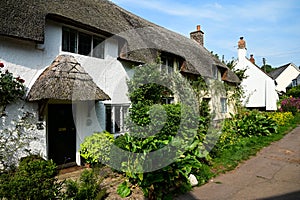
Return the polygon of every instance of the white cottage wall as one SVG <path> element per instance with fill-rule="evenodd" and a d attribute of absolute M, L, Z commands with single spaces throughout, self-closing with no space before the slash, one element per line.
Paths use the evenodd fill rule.
<path fill-rule="evenodd" d="M 46 67 L 48 67 L 59 54 L 72 54 L 93 79 L 96 84 L 106 93 L 111 97 L 111 101 L 107 101 L 108 104 L 128 104 L 129 100 L 127 96 L 127 86 L 126 81 L 133 73 L 131 67 L 124 67 L 121 62 L 117 60 L 118 54 L 118 41 L 112 38 L 105 40 L 105 59 L 100 59 L 61 51 L 62 43 L 62 25 L 53 21 L 47 20 L 45 31 L 45 39 L 44 44 L 36 44 L 35 42 L 25 41 L 0 36 L 0 60 L 6 65 L 3 70 L 8 69 L 16 76 L 20 76 L 25 80 L 25 84 L 29 89 Z M 105 130 L 105 106 L 103 102 L 98 102 L 92 110 L 88 113 L 87 105 L 77 105 L 77 114 L 76 125 L 78 125 L 77 144 L 76 152 L 78 157 L 80 144 L 83 141 L 84 137 L 96 132 Z M 34 142 L 31 147 L 34 151 L 38 151 L 47 159 L 47 141 L 46 128 L 38 132 L 40 142 Z M 28 107 L 38 121 L 38 106 L 34 103 L 22 102 L 24 108 Z M 20 108 L 20 104 L 12 104 L 7 111 L 9 117 L 19 116 L 17 112 Z M 45 120 L 39 123 L 46 125 Z M 76 160 L 79 165 L 81 160 Z M 92 123 L 86 121 L 92 119 Z"/>
<path fill-rule="evenodd" d="M 277 85 L 276 88 L 277 91 L 281 92 L 286 92 L 286 87 L 288 87 L 292 82 L 292 80 L 296 79 L 300 73 L 300 72 L 296 67 L 291 64 L 276 78 Z"/>

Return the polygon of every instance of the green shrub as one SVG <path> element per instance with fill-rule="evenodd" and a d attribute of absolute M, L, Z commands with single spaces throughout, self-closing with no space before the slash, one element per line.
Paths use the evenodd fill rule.
<path fill-rule="evenodd" d="M 0 106 L 4 106 L 4 107 L 9 104 L 16 101 L 18 99 L 20 99 L 24 96 L 26 92 L 26 88 L 24 84 L 25 81 L 19 77 L 14 77 L 12 73 L 7 70 L 4 72 L 2 72 L 1 68 L 4 67 L 4 64 L 0 62 Z M 2 114 L 0 109 L 0 111 L 0 117 Z"/>
<path fill-rule="evenodd" d="M 277 132 L 277 126 L 275 121 L 268 117 L 264 114 L 263 113 L 256 110 L 251 110 L 253 111 L 247 111 L 239 113 L 233 116 L 229 119 L 225 119 L 227 120 L 224 127 L 223 128 L 223 132 L 233 131 L 233 133 L 243 137 L 259 136 L 263 136 L 272 134 Z"/>
<path fill-rule="evenodd" d="M 106 195 L 106 190 L 100 188 L 100 184 L 101 180 L 96 180 L 98 179 L 93 170 L 84 170 L 81 175 L 79 181 L 75 181 L 70 179 L 65 182 L 66 189 L 65 196 L 66 199 L 81 200 L 92 200 L 96 199 L 99 200 L 103 199 Z"/>
<path fill-rule="evenodd" d="M 30 156 L 21 160 L 17 169 L 13 172 L 8 172 L 1 175 L 0 194 L 0 198 L 15 199 L 32 199 L 30 200 L 39 199 L 54 199 L 60 197 L 61 183 L 59 183 L 55 177 L 57 174 L 56 166 L 51 159 L 47 161 L 38 156 Z"/>
<path fill-rule="evenodd" d="M 283 126 L 290 122 L 294 117 L 292 113 L 293 112 L 269 112 L 265 114 L 270 118 L 275 121 L 278 126 Z"/>
<path fill-rule="evenodd" d="M 114 139 L 113 135 L 106 131 L 98 133 L 94 133 L 93 135 L 89 136 L 84 139 L 83 143 L 80 144 L 80 155 L 84 158 L 86 163 L 94 164 L 101 163 L 101 161 L 107 163 L 110 159 L 110 152 L 111 146 L 113 143 Z"/>
<path fill-rule="evenodd" d="M 296 98 L 300 98 L 300 85 L 299 85 L 295 87 L 293 87 L 286 92 L 287 97 L 288 96 L 291 96 Z"/>
<path fill-rule="evenodd" d="M 291 97 L 284 99 L 281 102 L 281 104 L 280 111 L 285 112 L 292 112 L 293 116 L 294 115 L 300 110 L 300 98 L 296 98 Z"/>

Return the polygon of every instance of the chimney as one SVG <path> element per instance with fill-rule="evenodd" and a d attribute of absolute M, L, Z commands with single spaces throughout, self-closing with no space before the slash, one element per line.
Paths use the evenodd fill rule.
<path fill-rule="evenodd" d="M 205 32 L 201 31 L 201 26 L 199 25 L 197 25 L 197 30 L 193 32 L 190 33 L 190 38 L 194 40 L 202 46 L 204 45 L 204 36 L 203 38 L 204 33 Z"/>
<path fill-rule="evenodd" d="M 250 63 L 251 61 L 254 65 L 255 64 L 255 60 L 253 56 L 253 54 L 251 54 L 250 57 Z"/>

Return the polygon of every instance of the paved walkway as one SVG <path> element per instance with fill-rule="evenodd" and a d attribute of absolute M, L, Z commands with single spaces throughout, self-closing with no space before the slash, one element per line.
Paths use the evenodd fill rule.
<path fill-rule="evenodd" d="M 221 175 L 211 180 L 203 186 L 194 188 L 191 192 L 177 198 L 177 200 L 197 200 L 201 199 L 212 200 L 228 200 L 260 199 L 269 200 L 281 200 L 300 199 L 300 126 L 299 126 L 288 134 L 282 139 L 263 149 L 254 157 L 247 161 L 246 161 L 234 170 Z"/>

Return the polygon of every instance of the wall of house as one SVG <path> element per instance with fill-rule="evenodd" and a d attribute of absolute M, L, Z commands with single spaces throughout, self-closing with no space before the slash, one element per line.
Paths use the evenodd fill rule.
<path fill-rule="evenodd" d="M 276 103 L 278 96 L 275 90 L 275 85 L 274 81 L 256 66 L 252 63 L 246 58 L 246 49 L 239 49 L 239 54 L 238 52 L 239 58 L 237 63 L 234 68 L 242 70 L 246 69 L 245 75 L 248 76 L 241 83 L 245 92 L 245 96 L 243 100 L 243 104 L 247 107 L 252 108 L 267 108 L 267 110 L 276 110 Z"/>
<path fill-rule="evenodd" d="M 121 62 L 117 60 L 118 54 L 118 42 L 112 38 L 105 40 L 105 59 L 100 59 L 61 51 L 62 37 L 62 25 L 51 21 L 47 21 L 45 32 L 45 43 L 37 45 L 33 42 L 19 40 L 0 36 L 0 59 L 5 65 L 4 71 L 6 68 L 16 76 L 20 76 L 25 80 L 25 84 L 29 89 L 46 67 L 48 67 L 59 54 L 72 54 L 93 79 L 96 84 L 107 94 L 111 97 L 112 101 L 100 102 L 96 103 L 92 110 L 88 113 L 87 105 L 83 104 L 77 106 L 77 112 L 80 117 L 75 120 L 78 127 L 77 144 L 77 151 L 79 150 L 79 146 L 85 136 L 97 131 L 101 131 L 105 129 L 105 104 L 117 104 L 130 103 L 127 94 L 127 86 L 126 81 L 133 73 L 130 66 L 123 66 Z M 18 110 L 22 108 L 27 109 L 29 104 L 30 110 L 38 121 L 38 108 L 36 104 L 25 102 L 21 102 L 23 103 L 11 105 L 7 111 L 8 115 L 12 117 L 18 116 Z M 38 132 L 42 143 L 34 143 L 31 148 L 40 152 L 45 158 L 47 155 L 46 127 Z M 93 123 L 86 123 L 87 119 L 91 119 Z M 46 122 L 42 120 L 43 125 L 45 126 Z"/>
<path fill-rule="evenodd" d="M 286 92 L 286 87 L 287 87 L 291 84 L 293 79 L 295 79 L 299 76 L 300 72 L 298 68 L 292 64 L 288 66 L 276 79 L 277 84 L 276 89 L 279 92 Z"/>

